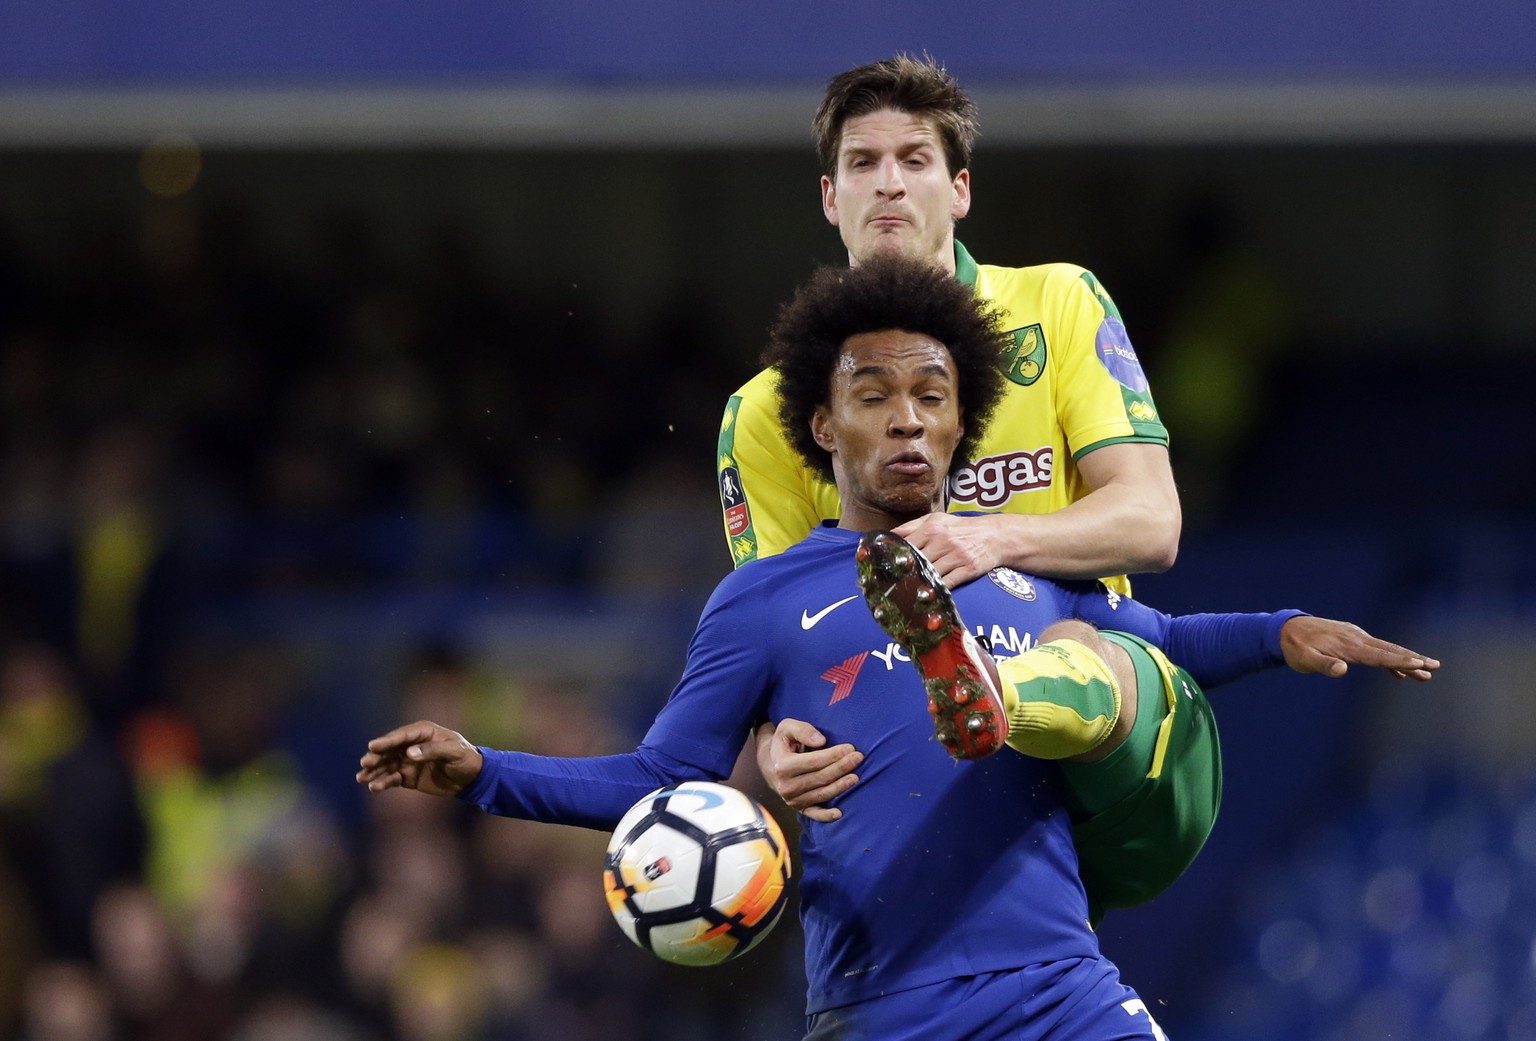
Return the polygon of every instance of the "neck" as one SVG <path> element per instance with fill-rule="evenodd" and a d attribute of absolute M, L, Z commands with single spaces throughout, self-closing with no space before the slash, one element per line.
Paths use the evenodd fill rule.
<path fill-rule="evenodd" d="M 939 255 L 934 258 L 936 264 L 951 275 L 957 275 L 957 267 L 953 234 L 951 234 L 945 241 Z"/>
<path fill-rule="evenodd" d="M 907 522 L 935 512 L 942 512 L 944 507 L 942 496 L 938 496 L 927 507 L 914 510 L 893 509 L 876 506 L 862 506 L 844 501 L 844 507 L 839 519 L 838 528 L 861 532 L 891 530 Z"/>

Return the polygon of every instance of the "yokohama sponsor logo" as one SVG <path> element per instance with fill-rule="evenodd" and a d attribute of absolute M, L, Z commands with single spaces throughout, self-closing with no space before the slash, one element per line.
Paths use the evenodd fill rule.
<path fill-rule="evenodd" d="M 828 704 L 834 704 L 850 695 L 855 681 L 869 652 L 867 651 L 854 656 L 831 668 L 822 674 L 821 678 L 834 684 L 833 692 Z"/>
<path fill-rule="evenodd" d="M 950 475 L 950 490 L 953 501 L 973 504 L 982 508 L 994 508 L 1002 505 L 1016 494 L 1050 487 L 1053 470 L 1053 450 L 1049 445 L 1033 451 L 1023 451 L 988 457 L 959 468 Z"/>

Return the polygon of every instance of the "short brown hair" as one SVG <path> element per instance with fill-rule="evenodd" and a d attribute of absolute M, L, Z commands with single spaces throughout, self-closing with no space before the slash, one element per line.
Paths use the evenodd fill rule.
<path fill-rule="evenodd" d="M 790 442 L 814 472 L 833 481 L 830 455 L 814 440 L 809 421 L 817 408 L 830 401 L 833 372 L 847 340 L 862 333 L 896 330 L 932 337 L 947 349 L 956 367 L 958 400 L 966 427 L 950 465 L 972 459 L 1004 388 L 999 363 L 1013 343 L 997 310 L 945 271 L 932 264 L 895 254 L 880 254 L 857 266 L 831 265 L 819 269 L 780 310 L 761 362 L 777 371 L 781 422 Z"/>
<path fill-rule="evenodd" d="M 925 53 L 920 60 L 904 53 L 888 59 L 863 65 L 839 74 L 830 81 L 813 123 L 819 160 L 826 175 L 835 178 L 841 137 L 847 121 L 885 108 L 931 119 L 941 139 L 949 175 L 953 176 L 970 166 L 977 130 L 977 110 L 974 103 L 942 65 Z"/>

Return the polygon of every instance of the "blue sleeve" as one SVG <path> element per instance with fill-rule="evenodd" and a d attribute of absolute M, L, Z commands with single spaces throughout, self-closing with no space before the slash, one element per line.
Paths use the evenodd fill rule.
<path fill-rule="evenodd" d="M 636 801 L 662 785 L 684 780 L 723 779 L 730 774 L 755 723 L 764 718 L 771 675 L 769 643 L 763 636 L 755 587 L 728 575 L 707 606 L 690 645 L 684 673 L 635 753 L 583 758 L 560 758 L 481 748 L 485 761 L 481 774 L 460 798 L 494 814 L 601 829 L 611 828 Z"/>
<path fill-rule="evenodd" d="M 1290 609 L 1274 613 L 1198 614 L 1171 616 L 1098 587 L 1093 591 L 1078 588 L 1075 592 L 1075 616 L 1102 629 L 1125 631 L 1155 645 L 1206 690 L 1256 671 L 1285 664 L 1280 644 L 1280 630 L 1286 621 L 1306 612 Z"/>
<path fill-rule="evenodd" d="M 1166 642 L 1161 648 L 1169 659 L 1187 671 L 1206 690 L 1256 671 L 1285 664 L 1280 642 L 1280 630 L 1286 621 L 1306 612 L 1288 609 L 1273 613 L 1227 614 L 1197 614 L 1178 616 L 1171 619 Z"/>
<path fill-rule="evenodd" d="M 765 574 L 762 565 L 729 574 L 707 604 L 689 647 L 684 673 L 644 738 L 644 744 L 660 749 L 676 759 L 698 765 L 714 777 L 729 776 L 754 726 L 766 719 L 769 694 L 779 674 L 771 634 L 773 628 L 763 593 L 764 583 L 753 578 Z"/>
<path fill-rule="evenodd" d="M 611 831 L 626 811 L 642 797 L 667 784 L 700 779 L 721 779 L 696 766 L 672 758 L 659 750 L 643 746 L 633 753 L 600 757 L 564 758 L 482 748 L 484 763 L 480 776 L 459 798 L 497 815 Z"/>

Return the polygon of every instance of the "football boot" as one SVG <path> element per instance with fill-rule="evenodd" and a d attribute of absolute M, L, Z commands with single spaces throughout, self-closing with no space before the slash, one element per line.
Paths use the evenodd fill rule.
<path fill-rule="evenodd" d="M 858 578 L 863 595 L 876 621 L 904 649 L 922 677 L 937 738 L 953 758 L 971 760 L 985 758 L 1004 746 L 1010 727 L 994 661 L 963 623 L 951 594 L 923 554 L 905 540 L 889 531 L 865 532 L 856 551 Z"/>

